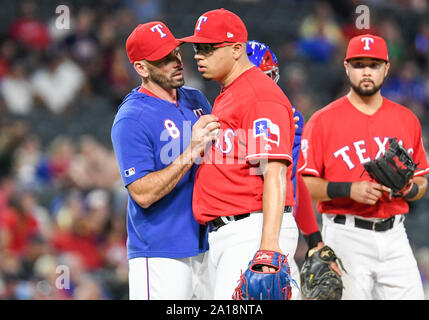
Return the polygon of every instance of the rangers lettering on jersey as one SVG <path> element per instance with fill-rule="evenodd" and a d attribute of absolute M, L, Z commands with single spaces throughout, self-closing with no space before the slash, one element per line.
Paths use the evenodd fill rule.
<path fill-rule="evenodd" d="M 216 141 L 216 146 L 215 144 L 216 149 L 220 150 L 221 152 L 225 154 L 230 153 L 233 149 L 233 140 L 236 135 L 233 129 L 230 128 L 225 130 L 222 136 L 223 138 L 223 142 L 221 145 L 219 137 Z"/>
<path fill-rule="evenodd" d="M 274 148 L 268 143 L 272 142 L 279 146 L 280 142 L 279 136 L 280 130 L 277 125 L 267 123 L 268 119 L 264 119 L 261 124 L 261 118 L 255 121 L 258 126 L 255 130 L 255 123 L 253 124 L 254 128 L 248 130 L 242 129 L 235 129 L 229 128 L 224 130 L 220 130 L 213 148 L 208 150 L 204 153 L 204 157 L 201 161 L 207 164 L 245 164 L 248 157 L 248 151 L 252 154 L 266 154 L 266 152 L 270 151 Z M 259 139 L 254 139 L 254 138 L 262 137 L 267 142 L 260 143 Z M 233 147 L 236 143 L 236 148 Z"/>

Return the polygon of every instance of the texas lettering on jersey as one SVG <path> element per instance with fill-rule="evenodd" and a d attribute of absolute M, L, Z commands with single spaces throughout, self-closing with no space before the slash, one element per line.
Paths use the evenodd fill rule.
<path fill-rule="evenodd" d="M 350 153 L 356 154 L 360 164 L 362 164 L 371 161 L 367 149 L 365 140 L 354 141 L 351 145 L 347 145 L 342 147 L 333 153 L 333 156 L 338 159 L 341 159 L 347 166 L 351 170 L 357 165 L 350 159 Z M 379 149 L 374 159 L 376 159 L 383 155 L 384 155 L 389 137 L 382 137 L 384 138 L 377 137 L 373 137 L 373 139 L 376 143 Z M 413 148 L 410 148 L 407 150 L 412 156 L 413 152 Z M 398 144 L 403 145 L 402 139 Z"/>
<path fill-rule="evenodd" d="M 368 153 L 367 147 L 368 143 L 364 140 L 358 140 L 352 142 L 348 145 L 343 146 L 334 151 L 332 154 L 333 157 L 343 162 L 349 170 L 353 169 L 359 164 L 363 164 L 372 160 L 372 159 Z M 374 159 L 377 159 L 383 155 L 384 155 L 390 137 L 373 137 L 372 140 L 374 141 L 378 148 L 377 152 Z M 303 138 L 301 145 L 301 150 L 305 159 L 307 159 L 308 149 L 308 140 Z M 408 148 L 407 151 L 411 156 L 414 153 L 413 148 Z M 403 145 L 403 141 L 399 140 L 398 144 Z M 358 160 L 357 162 L 352 160 L 352 158 Z M 355 157 L 351 156 L 355 154 Z"/>

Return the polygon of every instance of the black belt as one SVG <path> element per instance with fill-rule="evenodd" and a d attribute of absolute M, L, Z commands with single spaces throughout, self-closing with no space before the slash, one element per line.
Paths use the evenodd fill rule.
<path fill-rule="evenodd" d="M 224 226 L 230 222 L 235 221 L 237 221 L 246 218 L 250 216 L 250 213 L 244 213 L 246 214 L 242 214 L 233 216 L 228 216 L 218 217 L 215 219 L 208 222 L 209 230 L 211 232 L 213 231 L 217 231 L 220 227 Z M 285 208 L 285 212 L 292 212 L 292 206 L 288 206 L 286 207 Z M 227 222 L 224 221 L 226 220 Z"/>
<path fill-rule="evenodd" d="M 361 219 L 355 217 L 354 219 L 354 223 L 355 227 L 369 230 L 378 231 L 386 231 L 392 228 L 394 224 L 395 220 L 395 216 L 391 216 L 393 217 L 377 222 L 369 221 Z M 338 215 L 334 218 L 333 222 L 341 224 L 345 224 L 346 220 L 346 219 L 345 215 Z"/>
<path fill-rule="evenodd" d="M 245 213 L 247 214 L 243 214 L 232 216 L 224 216 L 223 218 L 227 220 L 229 222 L 225 222 L 222 218 L 223 217 L 218 217 L 215 219 L 208 222 L 209 227 L 209 231 L 216 231 L 221 227 L 232 221 L 237 221 L 250 216 L 250 213 Z"/>

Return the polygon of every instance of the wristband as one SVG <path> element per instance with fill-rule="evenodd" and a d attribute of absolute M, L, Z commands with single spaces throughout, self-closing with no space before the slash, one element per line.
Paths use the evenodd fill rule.
<path fill-rule="evenodd" d="M 321 233 L 319 230 L 308 235 L 303 235 L 303 237 L 305 240 L 309 249 L 316 247 L 318 243 L 323 241 L 322 238 Z"/>
<path fill-rule="evenodd" d="M 350 197 L 350 193 L 352 184 L 351 182 L 329 182 L 327 186 L 327 193 L 328 197 L 332 199 L 346 197 Z"/>
<path fill-rule="evenodd" d="M 403 198 L 407 199 L 411 199 L 415 197 L 419 192 L 419 188 L 417 184 L 415 183 L 413 183 L 412 187 L 409 193 L 404 196 Z"/>

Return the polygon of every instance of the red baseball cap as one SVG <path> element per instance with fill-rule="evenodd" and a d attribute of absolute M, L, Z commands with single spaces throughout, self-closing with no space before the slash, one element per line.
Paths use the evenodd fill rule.
<path fill-rule="evenodd" d="M 126 42 L 126 49 L 128 57 L 131 63 L 141 60 L 156 61 L 166 56 L 183 42 L 176 39 L 166 25 L 159 21 L 154 21 L 147 23 L 138 25 L 129 36 Z"/>
<path fill-rule="evenodd" d="M 234 42 L 247 42 L 247 37 L 248 35 L 246 27 L 243 21 L 235 14 L 222 8 L 209 11 L 199 17 L 196 23 L 193 36 L 178 39 L 183 42 L 196 43 L 211 43 Z"/>
<path fill-rule="evenodd" d="M 369 34 L 364 34 L 352 38 L 349 43 L 347 50 L 346 56 L 344 60 L 346 61 L 350 59 L 355 58 L 365 57 L 379 59 L 383 60 L 387 62 L 389 61 L 388 55 L 388 51 L 386 43 L 384 39 L 378 36 L 373 35 Z"/>

